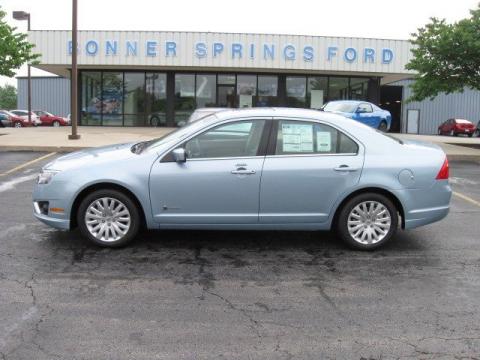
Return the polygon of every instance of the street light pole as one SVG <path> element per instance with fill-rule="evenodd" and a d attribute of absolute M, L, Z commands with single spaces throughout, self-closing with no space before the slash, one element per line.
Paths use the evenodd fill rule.
<path fill-rule="evenodd" d="M 78 108 L 77 97 L 78 81 L 77 58 L 77 0 L 72 0 L 72 57 L 71 80 L 71 109 L 72 133 L 68 137 L 68 139 L 73 140 L 80 139 L 77 126 L 78 122 Z"/>
<path fill-rule="evenodd" d="M 27 88 L 28 94 L 27 98 L 28 116 L 28 120 L 31 125 L 32 100 L 31 77 L 31 65 L 27 64 L 28 77 L 27 84 Z M 30 14 L 28 14 L 27 23 L 27 30 L 29 33 L 31 29 L 30 24 Z"/>
<path fill-rule="evenodd" d="M 28 74 L 27 79 L 28 77 L 27 84 L 27 98 L 28 116 L 28 120 L 30 124 L 31 122 L 31 97 L 32 99 L 31 92 L 31 65 L 27 63 L 27 70 Z M 31 29 L 30 22 L 30 14 L 26 12 L 22 11 L 13 11 L 13 18 L 16 20 L 27 20 L 27 30 L 29 33 Z"/>

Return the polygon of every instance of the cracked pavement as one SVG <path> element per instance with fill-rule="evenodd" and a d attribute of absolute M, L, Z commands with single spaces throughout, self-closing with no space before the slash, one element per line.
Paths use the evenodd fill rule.
<path fill-rule="evenodd" d="M 370 253 L 350 251 L 329 232 L 233 232 L 181 231 L 145 232 L 129 247 L 115 250 L 98 248 L 84 241 L 77 231 L 69 233 L 51 229 L 32 218 L 30 199 L 33 180 L 16 183 L 13 188 L 0 194 L 0 359 L 358 359 L 480 359 L 480 264 L 480 207 L 453 197 L 451 214 L 442 222 L 418 229 L 399 233 L 395 239 L 381 250 Z M 480 165 L 476 163 L 453 163 L 451 172 L 455 178 L 453 189 L 480 201 Z M 21 162 L 40 155 L 33 153 L 0 153 L 0 172 Z M 43 163 L 38 163 L 30 168 L 0 179 L 0 184 L 36 172 Z"/>

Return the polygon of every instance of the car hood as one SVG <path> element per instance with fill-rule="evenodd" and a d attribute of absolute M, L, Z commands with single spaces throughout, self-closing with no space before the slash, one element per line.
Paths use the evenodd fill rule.
<path fill-rule="evenodd" d="M 132 152 L 131 147 L 136 143 L 132 142 L 133 143 L 127 143 L 104 146 L 103 147 L 91 148 L 78 151 L 62 156 L 44 166 L 44 169 L 49 169 L 61 171 L 74 168 L 94 166 L 98 166 L 98 164 L 115 161 L 121 163 L 129 159 L 138 158 L 139 155 Z"/>

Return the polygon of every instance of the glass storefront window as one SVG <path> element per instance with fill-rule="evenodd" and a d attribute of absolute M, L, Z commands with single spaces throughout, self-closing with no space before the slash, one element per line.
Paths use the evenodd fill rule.
<path fill-rule="evenodd" d="M 278 76 L 264 76 L 258 75 L 258 91 L 256 105 L 258 107 L 273 106 L 277 105 L 278 81 Z"/>
<path fill-rule="evenodd" d="M 256 95 L 257 83 L 257 75 L 237 75 L 237 102 L 239 108 L 250 107 L 254 106 L 254 99 Z"/>
<path fill-rule="evenodd" d="M 328 82 L 328 77 L 324 76 L 325 77 L 309 77 L 307 85 L 307 106 L 312 109 L 320 109 L 327 100 Z"/>
<path fill-rule="evenodd" d="M 206 74 L 196 74 L 196 108 L 211 107 L 216 107 L 216 75 Z"/>
<path fill-rule="evenodd" d="M 81 105 L 80 124 L 85 125 L 101 125 L 101 113 L 102 109 L 101 92 L 101 72 L 83 72 L 81 79 L 82 88 L 81 91 L 82 100 Z"/>
<path fill-rule="evenodd" d="M 368 88 L 369 80 L 371 79 L 365 78 L 350 78 L 350 99 L 359 100 L 366 100 L 368 97 Z"/>
<path fill-rule="evenodd" d="M 148 126 L 167 126 L 166 115 L 166 103 L 167 95 L 166 90 L 167 78 L 165 73 L 146 73 L 146 78 L 145 111 L 147 123 L 145 124 Z"/>
<path fill-rule="evenodd" d="M 221 85 L 235 85 L 235 75 L 233 74 L 218 74 L 218 84 Z"/>
<path fill-rule="evenodd" d="M 328 99 L 329 101 L 338 100 L 343 100 L 348 99 L 349 95 L 349 90 L 348 92 L 349 84 L 349 77 L 330 77 L 329 82 Z"/>
<path fill-rule="evenodd" d="M 124 126 L 144 126 L 145 96 L 145 72 L 124 72 L 124 109 L 123 111 L 125 115 L 124 120 Z"/>
<path fill-rule="evenodd" d="M 290 107 L 304 108 L 308 106 L 306 106 L 306 77 L 300 76 L 292 77 L 287 75 L 286 80 L 286 84 L 287 106 Z"/>
<path fill-rule="evenodd" d="M 195 74 L 175 74 L 175 103 L 174 107 L 175 111 L 175 125 L 180 126 L 184 125 L 195 108 Z"/>
<path fill-rule="evenodd" d="M 123 77 L 123 73 L 119 72 L 104 72 L 102 79 L 102 120 L 102 125 L 118 126 L 122 126 L 123 122 Z"/>

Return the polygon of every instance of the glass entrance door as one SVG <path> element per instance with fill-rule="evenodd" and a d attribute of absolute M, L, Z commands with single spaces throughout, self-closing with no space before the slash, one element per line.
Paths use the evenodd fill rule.
<path fill-rule="evenodd" d="M 217 92 L 218 96 L 217 103 L 219 107 L 235 108 L 235 89 L 234 85 L 218 85 Z"/>

